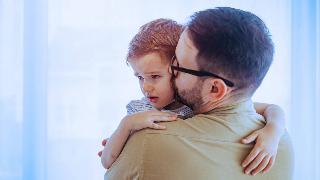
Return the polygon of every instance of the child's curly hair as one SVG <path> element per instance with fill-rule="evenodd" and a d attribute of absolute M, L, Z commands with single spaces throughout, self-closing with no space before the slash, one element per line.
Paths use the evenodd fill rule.
<path fill-rule="evenodd" d="M 171 60 L 171 59 L 175 53 L 175 51 L 181 32 L 182 34 L 183 26 L 174 21 L 170 19 L 165 19 L 161 18 L 152 21 L 140 27 L 139 32 L 134 36 L 129 45 L 127 57 L 126 59 L 127 63 L 131 59 L 138 58 L 153 52 L 159 53 L 159 55 L 166 59 Z"/>

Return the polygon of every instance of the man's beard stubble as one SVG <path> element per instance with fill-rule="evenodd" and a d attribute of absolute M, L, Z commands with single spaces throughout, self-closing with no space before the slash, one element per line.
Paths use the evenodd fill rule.
<path fill-rule="evenodd" d="M 189 90 L 179 90 L 176 85 L 174 79 L 172 84 L 173 84 L 175 96 L 175 100 L 189 107 L 194 111 L 198 110 L 203 104 L 203 101 L 201 96 L 201 92 L 203 84 L 203 83 L 200 79 L 193 88 Z"/>

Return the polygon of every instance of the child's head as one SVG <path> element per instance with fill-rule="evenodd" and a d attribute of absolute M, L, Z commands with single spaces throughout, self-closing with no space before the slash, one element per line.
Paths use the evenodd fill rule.
<path fill-rule="evenodd" d="M 142 26 L 139 31 L 130 42 L 129 49 L 127 57 L 127 61 L 133 69 L 136 77 L 138 77 L 141 90 L 145 96 L 155 108 L 161 109 L 172 102 L 174 98 L 174 91 L 171 82 L 171 75 L 169 72 L 169 68 L 171 60 L 175 53 L 175 49 L 182 31 L 182 26 L 170 19 L 157 19 Z"/>

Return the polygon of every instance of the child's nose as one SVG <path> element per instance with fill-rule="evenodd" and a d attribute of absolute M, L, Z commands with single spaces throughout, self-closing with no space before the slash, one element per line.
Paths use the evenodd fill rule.
<path fill-rule="evenodd" d="M 149 93 L 153 90 L 153 86 L 149 83 L 148 82 L 144 82 L 143 85 L 143 89 L 145 92 L 149 92 Z"/>

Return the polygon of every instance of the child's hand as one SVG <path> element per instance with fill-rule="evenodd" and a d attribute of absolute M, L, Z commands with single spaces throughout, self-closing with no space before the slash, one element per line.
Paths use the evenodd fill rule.
<path fill-rule="evenodd" d="M 273 165 L 274 164 L 280 139 L 281 133 L 277 132 L 277 130 L 271 126 L 265 126 L 265 127 L 261 129 L 254 132 L 242 140 L 242 143 L 247 144 L 251 143 L 255 141 L 255 145 L 251 152 L 250 153 L 245 159 L 242 163 L 242 167 L 246 168 L 245 169 L 245 173 L 248 174 L 255 175 L 260 172 L 264 173 L 270 170 Z"/>
<path fill-rule="evenodd" d="M 101 143 L 101 144 L 104 148 L 106 144 L 109 139 L 108 137 L 107 139 L 103 139 Z M 98 156 L 101 157 L 102 155 L 102 151 L 104 150 L 102 150 L 98 152 Z"/>
<path fill-rule="evenodd" d="M 160 129 L 158 130 L 165 129 L 165 126 L 164 126 L 157 124 L 157 122 L 161 122 L 174 121 L 177 119 L 177 115 L 172 113 L 167 112 L 163 112 L 155 110 L 153 110 L 149 111 L 136 113 L 128 116 L 124 119 L 125 126 L 129 126 L 129 129 L 134 132 L 145 128 Z"/>
<path fill-rule="evenodd" d="M 129 136 L 136 131 L 146 128 L 161 129 L 165 129 L 165 127 L 156 123 L 156 122 L 167 121 L 173 121 L 177 119 L 177 115 L 167 112 L 163 112 L 154 110 L 152 111 L 141 112 L 126 116 L 121 122 L 116 131 L 112 135 L 110 139 L 106 139 L 102 141 L 102 146 L 105 146 L 103 151 L 98 152 L 98 155 L 101 156 L 101 161 L 104 168 L 109 169 L 116 160 L 121 152 Z"/>

